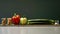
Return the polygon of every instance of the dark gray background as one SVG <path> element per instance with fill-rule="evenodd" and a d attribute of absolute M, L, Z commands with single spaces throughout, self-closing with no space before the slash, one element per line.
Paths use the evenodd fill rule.
<path fill-rule="evenodd" d="M 41 18 L 54 19 L 60 19 L 60 1 L 58 0 L 0 0 L 0 18 L 4 17 L 8 18 L 6 17 L 12 17 L 14 12 L 15 12 L 21 15 L 21 16 L 25 16 L 30 19 L 35 18 Z"/>

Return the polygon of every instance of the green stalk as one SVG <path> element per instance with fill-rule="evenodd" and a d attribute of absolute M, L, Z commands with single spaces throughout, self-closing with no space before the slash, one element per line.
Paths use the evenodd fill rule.
<path fill-rule="evenodd" d="M 14 13 L 14 16 L 16 16 L 16 13 Z"/>

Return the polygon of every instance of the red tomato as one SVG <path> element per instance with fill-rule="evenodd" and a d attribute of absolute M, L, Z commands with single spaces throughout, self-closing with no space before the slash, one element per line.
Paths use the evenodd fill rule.
<path fill-rule="evenodd" d="M 20 20 L 20 16 L 19 15 L 15 15 L 12 17 L 12 21 L 14 25 L 19 25 Z"/>

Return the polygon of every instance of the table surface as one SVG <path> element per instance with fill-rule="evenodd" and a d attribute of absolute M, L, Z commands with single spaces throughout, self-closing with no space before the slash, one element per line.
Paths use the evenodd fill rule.
<path fill-rule="evenodd" d="M 0 27 L 60 27 L 60 25 L 8 25 L 4 26 L 0 25 Z"/>
<path fill-rule="evenodd" d="M 22 25 L 16 26 L 18 25 L 14 26 L 0 26 L 0 34 L 60 34 L 60 25 Z"/>

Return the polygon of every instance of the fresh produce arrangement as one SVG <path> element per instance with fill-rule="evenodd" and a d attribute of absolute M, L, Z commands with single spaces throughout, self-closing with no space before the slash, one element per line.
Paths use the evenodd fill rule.
<path fill-rule="evenodd" d="M 54 20 L 50 19 L 27 19 L 27 17 L 22 17 L 18 14 L 14 13 L 14 15 L 10 18 L 4 18 L 0 19 L 3 21 L 1 21 L 1 25 L 55 25 L 60 23 L 57 23 L 58 21 Z M 57 22 L 55 23 L 55 21 Z"/>

